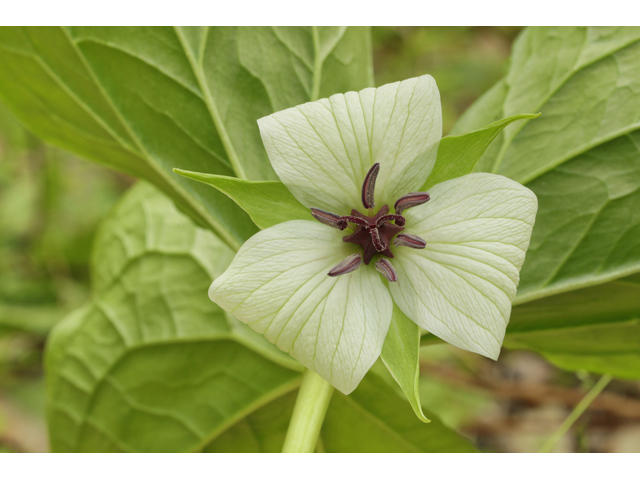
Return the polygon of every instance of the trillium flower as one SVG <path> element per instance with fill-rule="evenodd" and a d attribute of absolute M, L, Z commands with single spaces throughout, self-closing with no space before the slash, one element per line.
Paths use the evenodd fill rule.
<path fill-rule="evenodd" d="M 537 199 L 529 189 L 503 176 L 481 173 L 470 174 L 434 185 L 428 193 L 421 191 L 435 164 L 442 128 L 439 92 L 432 77 L 424 76 L 384 86 L 341 94 L 278 112 L 257 121 L 273 170 L 300 203 L 309 208 L 309 220 L 292 220 L 272 226 L 254 235 L 240 249 L 227 271 L 212 283 L 209 293 L 211 299 L 347 395 L 352 391 L 380 355 L 395 305 L 413 322 L 451 344 L 493 359 L 498 358 L 537 209 Z"/>

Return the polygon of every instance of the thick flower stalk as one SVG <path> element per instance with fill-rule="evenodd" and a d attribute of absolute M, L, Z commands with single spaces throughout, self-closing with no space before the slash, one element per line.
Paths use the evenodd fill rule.
<path fill-rule="evenodd" d="M 243 245 L 227 271 L 213 282 L 209 292 L 211 299 L 346 394 L 352 391 L 379 356 L 390 324 L 394 302 L 414 323 L 456 346 L 495 359 L 499 354 L 537 209 L 537 199 L 529 189 L 502 176 L 481 173 L 471 174 L 438 184 L 425 193 L 422 188 L 434 166 L 442 130 L 439 93 L 430 75 L 392 84 L 334 96 L 273 114 L 258 121 L 267 153 L 278 176 L 300 203 L 309 208 L 309 220 L 291 220 L 260 231 Z"/>

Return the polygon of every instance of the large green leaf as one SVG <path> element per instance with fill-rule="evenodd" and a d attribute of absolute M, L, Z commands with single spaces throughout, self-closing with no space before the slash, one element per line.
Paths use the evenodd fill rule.
<path fill-rule="evenodd" d="M 430 415 L 434 419 L 428 426 L 421 422 L 409 411 L 407 403 L 391 389 L 388 384 L 374 373 L 369 373 L 349 397 L 334 391 L 321 433 L 317 451 L 326 452 L 471 452 L 475 451 L 473 445 L 442 424 L 440 420 Z M 231 427 L 206 446 L 204 451 L 219 452 L 277 452 L 281 451 L 296 397 L 295 393 L 290 393 L 264 406 Z"/>
<path fill-rule="evenodd" d="M 273 112 L 338 92 L 360 89 L 372 85 L 372 75 L 369 32 L 366 28 L 316 27 L 233 28 L 229 27 L 64 27 L 4 28 L 0 28 L 0 96 L 21 120 L 38 135 L 51 142 L 87 157 L 152 182 L 170 196 L 198 222 L 211 228 L 229 245 L 236 248 L 256 230 L 248 216 L 223 194 L 175 175 L 171 170 L 175 167 L 258 180 L 275 179 L 260 138 L 256 120 Z"/>
<path fill-rule="evenodd" d="M 169 200 L 147 185 L 139 185 L 129 193 L 104 224 L 96 241 L 92 267 L 94 290 L 89 304 L 72 314 L 54 329 L 47 350 L 46 365 L 48 377 L 48 416 L 52 450 L 57 451 L 190 451 L 199 449 L 218 433 L 260 406 L 297 387 L 300 381 L 300 366 L 264 339 L 229 316 L 207 298 L 206 292 L 211 280 L 226 269 L 234 253 L 212 234 L 193 225 L 190 220 L 178 212 Z"/>
<path fill-rule="evenodd" d="M 564 365 L 621 374 L 611 357 L 601 357 L 599 368 L 585 359 L 591 346 L 578 355 L 571 331 L 581 335 L 584 331 L 569 319 L 575 317 L 589 324 L 588 311 L 578 307 L 577 298 L 598 300 L 599 334 L 604 339 L 600 348 L 593 347 L 594 358 L 603 348 L 620 352 L 630 349 L 619 329 L 610 324 L 621 305 L 633 305 L 638 292 L 621 286 L 620 282 L 606 283 L 640 272 L 640 91 L 633 86 L 640 84 L 640 28 L 569 27 L 555 28 L 535 28 L 526 29 L 515 43 L 508 74 L 466 113 L 454 129 L 454 133 L 472 130 L 496 119 L 523 111 L 541 111 L 539 120 L 519 122 L 506 128 L 477 164 L 476 170 L 503 174 L 523 183 L 535 192 L 539 201 L 539 209 L 515 304 L 521 304 L 553 295 L 585 289 L 572 295 L 559 295 L 526 308 L 527 326 L 517 327 L 520 336 L 525 328 L 536 330 L 536 322 L 545 323 L 545 316 L 538 307 L 545 304 L 561 311 L 548 331 L 549 336 L 557 335 L 554 345 L 514 337 L 522 309 L 515 309 L 505 344 L 534 347 Z M 616 292 L 615 302 L 600 296 L 592 299 L 594 285 L 600 285 L 599 291 Z M 640 365 L 630 362 L 624 369 L 640 374 Z M 630 342 L 636 328 L 630 322 L 625 333 Z"/>

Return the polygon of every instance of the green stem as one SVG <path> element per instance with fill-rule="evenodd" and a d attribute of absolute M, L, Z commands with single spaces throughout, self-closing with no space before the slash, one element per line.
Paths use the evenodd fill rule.
<path fill-rule="evenodd" d="M 552 451 L 560 440 L 597 397 L 608 384 L 611 380 L 611 376 L 607 375 L 603 375 L 600 379 L 577 405 L 571 413 L 560 426 L 556 431 L 544 444 L 538 453 L 548 453 Z"/>
<path fill-rule="evenodd" d="M 283 453 L 313 453 L 317 443 L 322 425 L 333 391 L 333 387 L 313 371 L 307 370 L 304 375 L 298 395 L 283 447 Z"/>

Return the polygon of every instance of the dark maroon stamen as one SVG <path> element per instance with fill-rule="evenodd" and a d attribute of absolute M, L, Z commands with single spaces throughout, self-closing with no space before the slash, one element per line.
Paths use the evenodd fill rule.
<path fill-rule="evenodd" d="M 356 270 L 362 264 L 362 259 L 360 254 L 356 253 L 349 256 L 342 262 L 333 268 L 327 275 L 333 277 L 350 273 Z"/>
<path fill-rule="evenodd" d="M 363 184 L 361 193 L 361 197 L 364 208 L 369 209 L 373 208 L 375 206 L 374 197 L 375 184 L 376 180 L 380 167 L 380 163 L 375 163 L 370 169 L 365 177 Z"/>
<path fill-rule="evenodd" d="M 361 246 L 363 250 L 363 261 L 367 266 L 377 253 L 393 259 L 393 253 L 389 250 L 390 241 L 405 227 L 386 221 L 381 221 L 381 219 L 389 214 L 389 209 L 388 205 L 384 205 L 376 215 L 370 217 L 359 214 L 358 218 L 362 217 L 367 222 L 367 226 L 358 225 L 355 232 L 342 238 L 344 242 L 353 243 Z M 355 217 L 355 209 L 350 216 Z"/>
<path fill-rule="evenodd" d="M 377 271 L 383 275 L 388 281 L 393 282 L 397 282 L 398 278 L 395 270 L 390 261 L 384 258 L 376 262 L 375 266 Z"/>
<path fill-rule="evenodd" d="M 380 236 L 378 228 L 374 227 L 370 229 L 370 233 L 373 244 L 377 252 L 380 252 L 385 251 L 388 245 L 385 245 L 381 239 Z"/>
<path fill-rule="evenodd" d="M 340 217 L 340 220 L 360 226 L 367 228 L 369 228 L 369 223 L 366 218 L 363 218 L 359 216 L 351 215 L 346 215 L 348 216 L 344 216 Z"/>
<path fill-rule="evenodd" d="M 428 193 L 424 192 L 413 192 L 403 196 L 399 199 L 395 203 L 394 207 L 396 214 L 401 215 L 404 210 L 423 204 L 429 201 L 430 197 Z"/>
<path fill-rule="evenodd" d="M 311 213 L 314 218 L 322 223 L 338 229 L 343 231 L 347 226 L 347 221 L 343 220 L 341 216 L 338 215 L 331 212 L 312 207 L 311 208 Z"/>
<path fill-rule="evenodd" d="M 405 225 L 405 219 L 401 215 L 393 214 L 389 214 L 382 217 L 380 217 L 377 221 L 376 226 L 378 227 L 385 223 L 386 222 L 391 221 L 395 221 L 396 225 L 403 226 Z"/>
<path fill-rule="evenodd" d="M 419 236 L 412 234 L 405 233 L 401 233 L 395 238 L 394 243 L 395 246 L 405 246 L 417 249 L 425 249 L 427 242 Z"/>
<path fill-rule="evenodd" d="M 311 208 L 312 216 L 322 223 L 344 231 L 350 223 L 356 227 L 353 233 L 343 236 L 343 241 L 361 246 L 362 254 L 356 253 L 351 255 L 331 270 L 328 275 L 333 277 L 353 272 L 363 263 L 367 266 L 377 253 L 386 258 L 382 258 L 376 262 L 376 268 L 389 282 L 395 282 L 399 279 L 394 268 L 387 258 L 395 257 L 389 248 L 392 239 L 396 247 L 406 246 L 411 248 L 422 249 L 426 247 L 426 241 L 415 234 L 401 233 L 404 229 L 405 219 L 401 214 L 405 210 L 426 203 L 431 199 L 427 192 L 413 192 L 403 196 L 394 203 L 395 214 L 389 214 L 389 205 L 383 205 L 377 214 L 370 216 L 364 214 L 353 208 L 350 215 L 341 216 L 334 213 L 316 208 Z M 364 179 L 361 195 L 362 204 L 367 209 L 371 209 L 375 206 L 374 197 L 375 184 L 380 168 L 380 163 L 375 163 L 369 170 Z"/>

